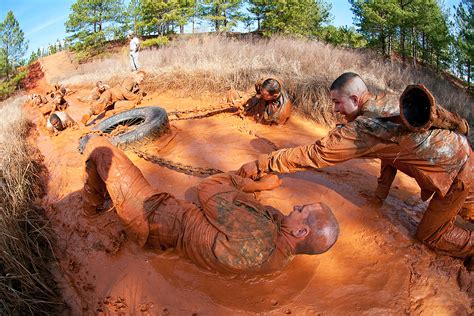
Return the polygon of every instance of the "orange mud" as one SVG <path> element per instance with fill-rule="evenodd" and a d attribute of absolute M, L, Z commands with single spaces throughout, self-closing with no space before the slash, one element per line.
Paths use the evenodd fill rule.
<path fill-rule="evenodd" d="M 331 206 L 340 224 L 340 238 L 330 252 L 315 256 L 298 256 L 284 272 L 249 279 L 216 275 L 202 270 L 170 251 L 164 253 L 141 249 L 126 237 L 123 228 L 113 210 L 90 221 L 80 216 L 83 158 L 76 150 L 81 129 L 69 129 L 56 136 L 49 136 L 44 130 L 39 112 L 25 107 L 27 114 L 37 125 L 39 132 L 35 142 L 44 156 L 44 163 L 48 171 L 46 182 L 47 195 L 42 200 L 58 238 L 56 253 L 63 278 L 60 285 L 73 314 L 96 314 L 191 315 L 252 314 L 256 313 L 308 315 L 331 314 L 441 314 L 466 315 L 472 312 L 472 277 L 464 269 L 460 260 L 437 255 L 414 240 L 414 232 L 425 206 L 418 197 L 419 190 L 415 182 L 399 174 L 388 199 L 380 209 L 372 208 L 365 197 L 375 190 L 379 164 L 376 160 L 354 160 L 335 167 L 281 176 L 284 185 L 272 191 L 259 194 L 261 201 L 288 213 L 293 205 L 321 201 Z M 147 151 L 159 150 L 158 156 L 194 166 L 218 168 L 225 171 L 237 169 L 241 164 L 273 150 L 273 144 L 283 147 L 312 143 L 328 131 L 294 114 L 285 127 L 268 127 L 226 113 L 205 119 L 171 122 L 177 132 L 175 138 L 165 146 L 159 143 L 148 146 Z M 132 161 L 139 167 L 148 181 L 155 187 L 173 194 L 178 198 L 196 201 L 195 185 L 199 183 L 200 178 L 179 173 L 140 159 L 132 153 L 126 152 Z M 142 105 L 159 105 L 170 111 L 217 105 L 219 99 L 208 97 L 198 100 L 176 97 L 171 92 L 164 95 L 149 94 Z M 81 90 L 66 99 L 70 102 L 69 114 L 78 122 L 88 106 L 76 100 L 75 96 L 86 96 L 88 91 Z M 463 280 L 463 292 L 458 284 L 459 277 Z M 35 90 L 41 93 L 39 84 Z"/>

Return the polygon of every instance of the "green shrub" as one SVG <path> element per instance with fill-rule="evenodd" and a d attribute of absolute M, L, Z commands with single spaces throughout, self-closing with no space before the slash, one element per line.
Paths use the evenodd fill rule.
<path fill-rule="evenodd" d="M 19 72 L 13 77 L 10 80 L 0 83 L 0 100 L 4 100 L 6 99 L 15 92 L 18 88 L 19 90 L 21 81 L 26 77 L 27 73 L 26 69 L 25 71 L 21 71 Z"/>
<path fill-rule="evenodd" d="M 158 47 L 166 45 L 169 41 L 168 37 L 164 36 L 159 36 L 159 37 L 148 39 L 142 42 L 141 45 L 142 48 L 153 47 Z"/>

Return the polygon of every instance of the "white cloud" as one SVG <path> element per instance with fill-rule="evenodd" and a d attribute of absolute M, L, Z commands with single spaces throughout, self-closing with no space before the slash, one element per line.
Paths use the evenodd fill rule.
<path fill-rule="evenodd" d="M 33 34 L 43 30 L 59 22 L 64 22 L 68 16 L 68 14 L 65 14 L 54 19 L 50 20 L 47 22 L 37 26 L 31 30 L 27 31 L 25 34 L 26 37 L 30 36 Z"/>

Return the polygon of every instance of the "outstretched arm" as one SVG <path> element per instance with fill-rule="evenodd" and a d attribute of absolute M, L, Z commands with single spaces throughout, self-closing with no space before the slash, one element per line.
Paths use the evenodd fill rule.
<path fill-rule="evenodd" d="M 337 164 L 357 157 L 366 156 L 372 152 L 376 152 L 381 144 L 379 139 L 366 133 L 359 127 L 355 124 L 350 123 L 343 127 L 338 127 L 334 129 L 326 136 L 318 141 L 314 144 L 279 150 L 266 155 L 260 156 L 258 160 L 243 165 L 237 172 L 238 175 L 255 179 L 270 172 L 283 173 L 290 173 L 307 169 L 317 169 Z"/>

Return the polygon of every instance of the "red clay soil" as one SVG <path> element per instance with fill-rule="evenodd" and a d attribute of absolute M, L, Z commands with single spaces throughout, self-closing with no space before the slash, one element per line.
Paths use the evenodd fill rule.
<path fill-rule="evenodd" d="M 372 207 L 365 198 L 375 190 L 379 164 L 376 160 L 354 160 L 336 167 L 281 176 L 284 185 L 270 192 L 262 192 L 259 197 L 262 202 L 288 213 L 293 205 L 321 201 L 333 208 L 341 229 L 339 240 L 329 252 L 315 256 L 299 256 L 281 273 L 250 278 L 222 276 L 201 270 L 189 262 L 176 256 L 173 251 L 159 252 L 140 248 L 125 235 L 124 229 L 113 210 L 90 221 L 81 216 L 81 190 L 84 159 L 77 151 L 78 139 L 83 131 L 70 129 L 52 137 L 46 133 L 38 111 L 25 107 L 26 113 L 39 129 L 36 144 L 42 153 L 49 176 L 45 183 L 47 194 L 42 201 L 58 239 L 56 252 L 62 276 L 60 286 L 73 314 L 202 315 L 240 314 L 247 315 L 258 313 L 307 315 L 336 314 L 414 314 L 466 315 L 472 313 L 473 277 L 464 268 L 460 260 L 435 254 L 414 239 L 414 231 L 426 205 L 419 198 L 419 189 L 414 181 L 402 175 L 398 176 L 390 195 L 381 208 Z M 296 115 L 283 127 L 267 127 L 226 113 L 205 119 L 171 122 L 177 136 L 166 144 L 159 142 L 146 148 L 161 157 L 194 166 L 218 168 L 225 171 L 237 169 L 241 164 L 273 150 L 272 143 L 281 148 L 311 143 L 325 134 L 326 130 Z M 179 173 L 143 160 L 132 153 L 127 154 L 153 186 L 181 198 L 196 201 L 195 185 L 199 184 L 200 178 Z M 164 95 L 149 94 L 143 105 L 160 105 L 168 111 L 213 105 L 218 102 L 217 98 L 194 100 L 190 98 L 175 98 L 171 92 Z M 76 95 L 87 95 L 87 91 L 80 90 L 67 98 L 70 105 L 69 113 L 78 122 L 88 106 L 77 101 Z"/>
<path fill-rule="evenodd" d="M 44 82 L 44 80 L 42 81 L 40 80 L 44 78 L 44 73 L 42 69 L 41 70 L 41 66 L 40 62 L 37 61 L 32 64 L 28 66 L 28 73 L 26 77 L 22 80 L 21 84 L 26 90 L 30 91 L 36 88 L 40 82 Z"/>

